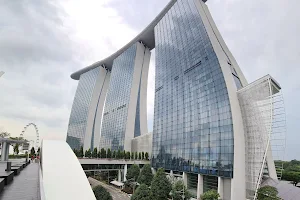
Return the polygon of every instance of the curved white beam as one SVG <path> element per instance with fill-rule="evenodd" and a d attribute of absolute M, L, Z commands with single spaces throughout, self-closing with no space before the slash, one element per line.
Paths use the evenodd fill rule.
<path fill-rule="evenodd" d="M 85 174 L 77 158 L 69 146 L 65 141 L 59 141 L 43 140 L 41 148 L 41 161 L 42 181 L 45 196 L 45 200 L 56 200 L 60 199 L 69 200 L 81 200 L 85 199 L 92 200 L 96 200 L 91 187 Z"/>

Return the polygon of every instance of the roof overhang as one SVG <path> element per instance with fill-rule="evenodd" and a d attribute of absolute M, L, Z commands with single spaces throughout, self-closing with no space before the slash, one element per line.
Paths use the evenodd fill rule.
<path fill-rule="evenodd" d="M 79 80 L 81 74 L 85 73 L 95 68 L 100 66 L 104 66 L 110 70 L 112 69 L 113 61 L 120 55 L 134 44 L 137 42 L 141 42 L 151 50 L 156 47 L 155 46 L 155 42 L 154 29 L 155 27 L 164 16 L 171 8 L 177 1 L 178 0 L 171 0 L 167 5 L 151 23 L 137 36 L 127 44 L 119 50 L 110 56 L 104 59 L 82 69 L 72 74 L 71 73 L 71 78 L 75 80 Z M 208 1 L 206 0 L 202 0 L 204 3 Z"/>
<path fill-rule="evenodd" d="M 0 143 L 5 142 L 10 143 L 25 144 L 29 144 L 29 142 L 25 140 L 18 140 L 7 138 L 0 138 Z"/>

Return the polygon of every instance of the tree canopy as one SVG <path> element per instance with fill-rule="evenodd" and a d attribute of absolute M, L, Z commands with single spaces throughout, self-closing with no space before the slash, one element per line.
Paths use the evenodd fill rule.
<path fill-rule="evenodd" d="M 15 145 L 13 149 L 14 152 L 17 156 L 19 153 L 19 144 L 18 143 L 16 144 Z"/>
<path fill-rule="evenodd" d="M 219 196 L 220 197 L 219 193 L 215 190 L 208 190 L 207 192 L 203 193 L 200 197 L 201 200 L 218 200 Z"/>
<path fill-rule="evenodd" d="M 126 152 L 125 157 L 125 159 L 130 159 L 130 152 L 128 152 L 130 151 Z"/>
<path fill-rule="evenodd" d="M 103 147 L 100 152 L 100 158 L 106 158 L 106 151 Z"/>
<path fill-rule="evenodd" d="M 140 169 L 138 165 L 134 164 L 132 165 L 131 165 L 129 169 L 127 171 L 126 178 L 127 180 L 132 179 L 135 181 L 137 181 L 137 177 L 138 178 L 140 173 Z"/>
<path fill-rule="evenodd" d="M 149 155 L 147 151 L 145 154 L 145 159 L 148 160 L 149 160 Z"/>
<path fill-rule="evenodd" d="M 151 195 L 152 199 L 159 200 L 164 200 L 168 199 L 169 195 L 170 192 L 172 188 L 171 184 L 168 180 L 166 176 L 165 172 L 163 168 L 159 168 L 152 181 L 151 186 Z"/>
<path fill-rule="evenodd" d="M 6 132 L 1 132 L 0 134 L 0 138 L 6 138 L 10 136 L 10 133 Z"/>
<path fill-rule="evenodd" d="M 140 184 L 144 184 L 148 186 L 150 186 L 153 178 L 152 169 L 151 171 L 151 166 L 149 164 L 145 164 L 142 169 L 139 176 L 138 177 L 137 182 Z"/>
<path fill-rule="evenodd" d="M 277 167 L 278 166 L 283 166 L 282 179 L 283 180 L 291 181 L 294 186 L 298 186 L 297 185 L 300 181 L 300 161 L 296 160 L 293 160 L 289 161 L 275 161 Z"/>
<path fill-rule="evenodd" d="M 108 191 L 103 187 L 99 185 L 97 187 L 96 185 L 93 189 L 94 194 L 97 200 L 112 200 L 112 197 Z"/>
<path fill-rule="evenodd" d="M 97 158 L 98 156 L 98 152 L 97 148 L 94 148 L 93 152 L 92 153 L 92 158 Z"/>
<path fill-rule="evenodd" d="M 83 150 L 83 146 L 81 146 L 79 151 L 78 152 L 78 157 L 81 157 L 81 159 L 84 155 Z"/>
<path fill-rule="evenodd" d="M 110 148 L 108 148 L 107 153 L 107 158 L 112 158 L 112 156 Z"/>
<path fill-rule="evenodd" d="M 294 186 L 298 186 L 297 185 L 300 181 L 300 172 L 290 171 L 288 171 L 284 170 L 282 177 L 282 179 L 289 181 L 291 181 Z"/>
<path fill-rule="evenodd" d="M 33 146 L 30 151 L 30 156 L 35 156 L 36 152 L 35 153 L 35 148 Z"/>
<path fill-rule="evenodd" d="M 137 189 L 133 195 L 132 194 L 131 200 L 152 200 L 151 196 L 150 195 L 150 190 L 148 186 L 144 184 L 141 184 Z"/>
<path fill-rule="evenodd" d="M 86 149 L 85 156 L 85 157 L 90 158 L 91 158 L 92 154 L 90 149 L 88 149 L 87 151 Z"/>
<path fill-rule="evenodd" d="M 260 188 L 259 188 L 257 192 L 257 199 L 260 200 L 278 200 L 281 199 L 277 197 L 278 191 L 275 187 L 269 186 L 265 186 Z"/>
<path fill-rule="evenodd" d="M 184 195 L 186 200 L 190 199 L 192 197 L 190 193 L 185 186 L 183 181 L 181 180 L 177 180 L 179 181 L 175 181 L 174 185 L 172 186 L 171 195 L 172 199 L 175 200 L 182 200 L 183 191 L 184 191 Z"/>

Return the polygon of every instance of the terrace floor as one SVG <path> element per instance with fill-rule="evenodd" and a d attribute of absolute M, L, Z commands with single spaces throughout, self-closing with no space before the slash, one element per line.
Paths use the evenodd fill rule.
<path fill-rule="evenodd" d="M 39 164 L 37 163 L 30 163 L 27 167 L 22 170 L 19 175 L 15 176 L 14 175 L 14 180 L 10 184 L 5 186 L 4 190 L 1 192 L 0 197 L 1 200 L 40 200 L 39 176 Z M 4 171 L 6 167 L 6 163 L 0 163 L 0 171 Z"/>

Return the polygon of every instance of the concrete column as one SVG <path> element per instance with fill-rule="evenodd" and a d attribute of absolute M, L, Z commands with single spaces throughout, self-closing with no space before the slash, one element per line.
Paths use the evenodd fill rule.
<path fill-rule="evenodd" d="M 118 182 L 122 182 L 121 177 L 121 170 L 118 170 Z"/>
<path fill-rule="evenodd" d="M 185 172 L 183 172 L 183 182 L 186 187 L 187 187 L 187 173 Z"/>
<path fill-rule="evenodd" d="M 270 177 L 275 180 L 278 180 L 276 169 L 272 154 L 271 145 L 269 145 L 267 152 L 267 158 L 266 156 L 267 165 L 269 174 L 269 178 Z"/>
<path fill-rule="evenodd" d="M 8 143 L 6 143 L 6 147 L 5 156 L 5 161 L 8 161 L 9 157 L 9 150 L 10 144 Z"/>
<path fill-rule="evenodd" d="M 2 142 L 1 156 L 1 161 L 4 161 L 5 159 L 6 143 L 7 142 Z"/>
<path fill-rule="evenodd" d="M 220 196 L 219 199 L 223 199 L 224 195 L 224 193 L 223 190 L 224 192 L 223 185 L 223 178 L 222 177 L 218 177 L 218 192 Z"/>
<path fill-rule="evenodd" d="M 173 171 L 171 170 L 170 172 L 170 176 L 173 176 Z"/>
<path fill-rule="evenodd" d="M 109 72 L 105 69 L 103 67 L 99 67 L 99 72 L 93 92 L 92 97 L 89 108 L 88 116 L 87 121 L 85 133 L 83 149 L 84 149 L 84 152 L 89 149 L 90 149 L 90 147 L 92 152 L 95 147 L 99 148 L 100 138 L 100 125 L 102 120 L 104 109 L 104 105 L 106 94 L 107 94 L 110 77 L 110 72 Z M 92 139 L 94 133 L 94 142 L 92 145 Z"/>
<path fill-rule="evenodd" d="M 127 169 L 127 164 L 125 164 L 124 169 L 124 181 L 128 180 L 126 179 Z"/>
<path fill-rule="evenodd" d="M 130 94 L 130 100 L 127 106 L 128 106 L 128 110 L 126 127 L 125 136 L 124 146 L 124 150 L 129 151 L 131 151 L 131 142 L 134 137 L 135 120 L 136 114 L 137 100 L 140 83 L 141 75 L 143 64 L 144 58 L 145 48 L 142 44 L 137 42 L 136 45 L 136 54 L 134 64 L 134 71 L 132 77 L 132 84 Z"/>
<path fill-rule="evenodd" d="M 203 175 L 199 174 L 198 173 L 198 178 L 197 193 L 197 199 L 200 199 L 200 197 L 203 193 Z"/>

